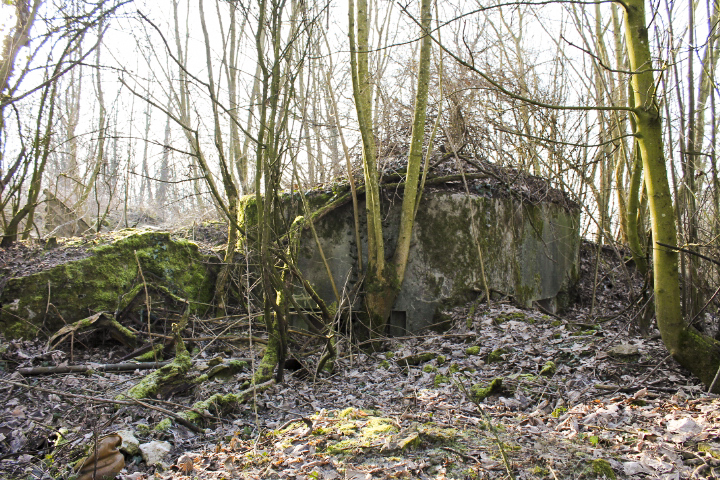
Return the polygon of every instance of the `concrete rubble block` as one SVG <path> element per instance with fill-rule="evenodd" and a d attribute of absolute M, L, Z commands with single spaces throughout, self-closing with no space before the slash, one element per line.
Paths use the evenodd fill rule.
<path fill-rule="evenodd" d="M 132 431 L 128 430 L 120 430 L 115 433 L 121 437 L 122 441 L 119 450 L 131 456 L 134 456 L 140 453 L 139 447 L 140 443 L 139 442 Z"/>
<path fill-rule="evenodd" d="M 171 449 L 171 445 L 169 442 L 161 441 L 150 441 L 152 442 L 140 444 L 139 449 L 143 459 L 147 465 L 155 466 L 156 465 L 167 466 L 167 462 L 164 461 L 168 456 Z"/>

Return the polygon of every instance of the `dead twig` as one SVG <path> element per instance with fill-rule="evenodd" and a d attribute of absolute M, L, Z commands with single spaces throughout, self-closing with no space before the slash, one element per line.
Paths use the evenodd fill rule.
<path fill-rule="evenodd" d="M 150 299 L 146 282 L 137 252 L 135 249 L 134 253 L 135 257 L 138 267 L 138 271 L 142 279 L 145 293 L 145 301 L 146 305 L 147 315 L 148 335 L 151 333 L 151 314 Z M 152 337 L 150 337 L 150 348 L 153 353 L 154 362 L 158 361 L 157 357 L 157 353 L 154 348 L 153 341 Z"/>

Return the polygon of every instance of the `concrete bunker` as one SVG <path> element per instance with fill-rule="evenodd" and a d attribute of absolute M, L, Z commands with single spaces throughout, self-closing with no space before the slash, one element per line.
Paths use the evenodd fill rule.
<path fill-rule="evenodd" d="M 418 208 L 406 276 L 388 323 L 388 335 L 397 336 L 431 327 L 443 328 L 444 317 L 440 314 L 445 308 L 465 303 L 484 293 L 483 266 L 488 287 L 494 296 L 510 296 L 519 304 L 530 306 L 535 302 L 554 313 L 568 304 L 578 277 L 579 232 L 580 210 L 563 192 L 550 188 L 547 181 L 512 171 L 512 182 L 506 181 L 508 171 L 494 167 L 495 175 L 486 175 L 476 172 L 466 175 L 467 191 L 461 175 L 437 176 L 429 179 Z M 350 293 L 354 311 L 362 307 L 361 280 L 357 266 L 359 257 L 354 232 L 352 203 L 348 199 L 313 222 L 337 289 Z M 312 233 L 307 228 L 301 233 L 296 261 L 301 272 L 328 305 L 336 301 L 331 282 Z M 403 187 L 386 187 L 381 190 L 383 210 L 383 229 L 387 255 L 392 254 L 396 244 Z M 315 205 L 332 202 L 347 192 L 343 187 L 306 192 L 307 203 Z M 297 194 L 284 199 L 288 221 L 303 212 Z M 359 199 L 363 261 L 367 261 L 366 225 L 364 199 L 361 195 Z M 312 302 L 298 283 L 294 297 L 299 305 L 312 309 Z"/>

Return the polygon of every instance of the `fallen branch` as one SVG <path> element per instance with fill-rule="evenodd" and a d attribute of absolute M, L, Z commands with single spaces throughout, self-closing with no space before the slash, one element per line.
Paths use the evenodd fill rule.
<path fill-rule="evenodd" d="M 132 362 L 112 364 L 88 365 L 66 365 L 47 367 L 34 367 L 18 368 L 16 371 L 23 375 L 37 375 L 56 374 L 80 372 L 84 373 L 91 371 L 133 371 L 137 369 L 141 370 L 158 368 L 170 363 L 170 361 L 162 362 Z"/>
<path fill-rule="evenodd" d="M 244 341 L 249 342 L 249 337 L 241 335 L 230 335 L 226 336 L 211 336 L 189 337 L 184 337 L 181 339 L 185 342 L 189 342 L 208 341 L 212 340 L 231 341 Z M 252 339 L 252 343 L 267 344 L 267 339 L 262 338 L 253 336 Z M 151 333 L 150 336 L 155 337 L 167 339 L 172 339 L 173 337 L 169 335 L 158 334 L 156 333 Z"/>
<path fill-rule="evenodd" d="M 172 361 L 163 361 L 161 362 L 131 362 L 111 364 L 87 365 L 65 365 L 49 367 L 31 367 L 19 368 L 15 371 L 23 375 L 38 375 L 72 373 L 84 373 L 92 371 L 103 372 L 133 371 L 159 368 L 169 364 Z M 251 358 L 233 358 L 227 360 L 234 360 L 244 362 L 251 362 Z"/>

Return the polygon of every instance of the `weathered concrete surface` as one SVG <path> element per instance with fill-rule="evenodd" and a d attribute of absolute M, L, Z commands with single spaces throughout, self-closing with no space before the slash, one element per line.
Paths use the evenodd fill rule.
<path fill-rule="evenodd" d="M 443 321 L 439 314 L 443 307 L 466 302 L 484 291 L 480 250 L 488 286 L 493 293 L 511 295 L 521 304 L 529 305 L 534 301 L 552 310 L 567 303 L 567 297 L 578 277 L 579 227 L 579 210 L 554 203 L 531 203 L 512 196 L 498 197 L 471 195 L 452 190 L 425 192 L 418 210 L 407 273 L 391 319 L 390 333 L 415 332 Z M 350 291 L 357 280 L 355 266 L 358 256 L 354 238 L 352 204 L 347 204 L 316 222 L 316 229 L 338 289 Z M 298 266 L 324 300 L 330 303 L 335 300 L 331 284 L 312 235 L 306 231 L 303 235 L 298 256 Z M 385 195 L 383 224 L 387 254 L 391 255 L 396 245 L 401 198 L 392 199 Z M 362 214 L 361 234 L 366 233 L 363 203 L 360 210 Z M 363 252 L 367 252 L 366 238 L 363 238 Z"/>
<path fill-rule="evenodd" d="M 144 309 L 144 291 L 143 276 L 148 285 L 153 302 L 172 300 L 177 297 L 194 302 L 209 303 L 212 299 L 216 268 L 194 243 L 174 239 L 167 233 L 128 230 L 114 233 L 115 242 L 91 248 L 92 256 L 63 264 L 29 275 L 8 279 L 0 293 L 0 331 L 7 337 L 33 338 L 41 328 L 47 333 L 101 311 L 114 312 L 135 306 Z M 142 277 L 138 266 L 138 261 L 142 267 Z"/>

